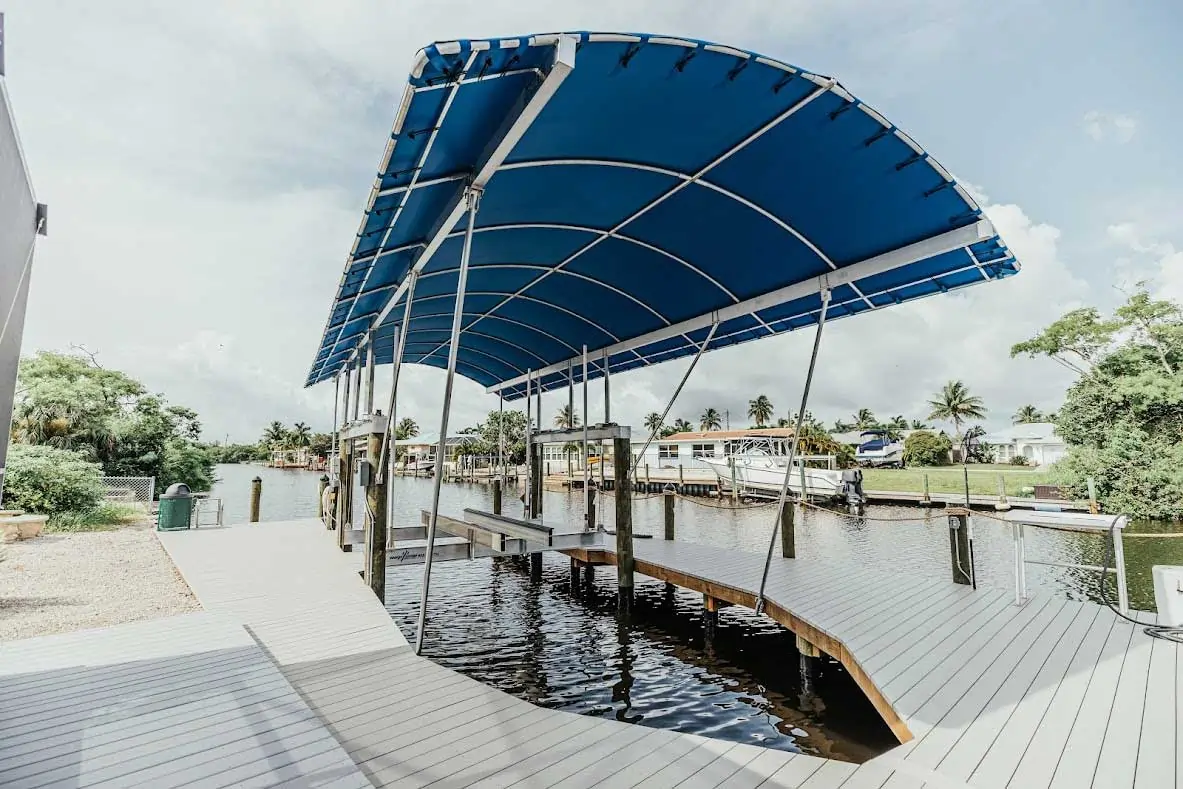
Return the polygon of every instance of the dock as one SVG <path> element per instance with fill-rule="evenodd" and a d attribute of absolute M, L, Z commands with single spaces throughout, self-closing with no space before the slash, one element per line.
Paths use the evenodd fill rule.
<path fill-rule="evenodd" d="M 882 756 L 857 765 L 535 707 L 413 654 L 403 635 L 358 576 L 358 555 L 339 552 L 333 535 L 314 520 L 159 533 L 162 543 L 205 609 L 202 613 L 11 643 L 0 649 L 0 786 L 104 786 L 589 787 L 593 786 L 784 787 L 1172 787 L 1179 767 L 1177 694 L 1183 680 L 1177 645 L 1150 638 L 1101 606 L 1044 594 L 1019 607 L 1005 590 L 973 589 L 939 578 L 878 574 L 837 558 L 773 559 L 766 613 L 843 663 L 902 743 Z M 736 605 L 752 605 L 764 556 L 663 539 L 636 541 L 636 571 Z M 613 563 L 611 545 L 569 552 L 590 563 Z"/>

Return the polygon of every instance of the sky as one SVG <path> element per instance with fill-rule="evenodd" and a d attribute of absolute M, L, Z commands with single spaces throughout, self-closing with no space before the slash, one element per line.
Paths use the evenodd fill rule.
<path fill-rule="evenodd" d="M 1183 92 L 1177 31 L 1183 28 L 1183 4 L 1097 0 L 980 3 L 957 0 L 791 0 L 727 3 L 540 0 L 334 0 L 208 0 L 202 3 L 60 0 L 0 0 L 6 19 L 7 85 L 39 199 L 50 206 L 49 235 L 37 248 L 23 352 L 81 347 L 201 415 L 207 440 L 254 441 L 272 419 L 331 429 L 333 386 L 303 387 L 414 53 L 434 41 L 580 29 L 660 33 L 725 42 L 833 76 L 900 126 L 973 189 L 1024 269 L 1017 277 L 835 323 L 826 330 L 809 408 L 828 423 L 866 406 L 882 417 L 925 418 L 928 401 L 946 380 L 961 379 L 988 406 L 987 428 L 1001 427 L 1021 404 L 1055 410 L 1072 378 L 1051 360 L 1010 359 L 1009 348 L 1076 306 L 1111 308 L 1141 280 L 1157 294 L 1183 300 Z M 782 417 L 797 409 L 812 336 L 802 332 L 706 354 L 670 414 L 694 422 L 706 406 L 730 413 L 732 425 L 747 425 L 747 401 L 765 393 Z M 662 410 L 688 359 L 613 377 L 613 420 L 638 426 L 646 413 Z M 398 410 L 429 432 L 438 430 L 444 373 L 431 367 L 407 367 Z M 477 384 L 458 377 L 451 426 L 455 429 L 479 422 L 498 402 Z M 544 415 L 565 404 L 565 392 L 544 396 Z M 591 420 L 602 419 L 600 387 L 592 386 Z M 378 401 L 385 401 L 389 367 L 379 369 Z"/>

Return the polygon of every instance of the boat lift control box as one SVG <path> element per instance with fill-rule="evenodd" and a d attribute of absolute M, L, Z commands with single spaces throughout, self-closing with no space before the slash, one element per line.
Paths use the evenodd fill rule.
<path fill-rule="evenodd" d="M 1152 567 L 1156 606 L 1159 614 L 1158 624 L 1173 627 L 1183 626 L 1183 567 L 1177 566 L 1159 566 Z"/>
<path fill-rule="evenodd" d="M 357 459 L 355 473 L 357 486 L 362 487 L 369 487 L 372 482 L 372 465 L 368 459 L 362 458 Z"/>

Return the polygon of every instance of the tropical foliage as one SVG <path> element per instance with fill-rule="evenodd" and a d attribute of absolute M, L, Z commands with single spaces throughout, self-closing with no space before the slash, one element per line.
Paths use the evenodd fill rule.
<path fill-rule="evenodd" d="M 966 447 L 968 439 L 962 432 L 961 425 L 973 419 L 983 419 L 987 412 L 981 398 L 971 394 L 962 381 L 948 381 L 929 403 L 930 411 L 928 418 L 943 421 L 952 422 L 960 444 L 962 458 L 966 458 Z"/>
<path fill-rule="evenodd" d="M 213 456 L 197 441 L 201 433 L 200 420 L 191 409 L 167 403 L 163 396 L 152 394 L 139 382 L 121 372 L 104 368 L 90 355 L 41 352 L 20 362 L 13 417 L 12 439 L 16 444 L 39 445 L 76 452 L 82 461 L 98 464 L 103 473 L 118 476 L 155 476 L 158 490 L 182 480 L 196 490 L 207 490 L 212 484 Z"/>
<path fill-rule="evenodd" d="M 716 409 L 707 407 L 699 418 L 699 426 L 702 431 L 710 431 L 722 429 L 723 423 L 722 416 Z"/>
<path fill-rule="evenodd" d="M 754 420 L 756 427 L 761 428 L 766 427 L 772 417 L 774 412 L 774 408 L 769 398 L 765 395 L 761 394 L 754 399 L 749 401 L 748 416 Z"/>
<path fill-rule="evenodd" d="M 513 464 L 525 463 L 526 457 L 525 441 L 527 424 L 525 412 L 521 411 L 491 411 L 483 422 L 461 431 L 472 438 L 460 449 L 459 454 L 468 454 L 497 457 L 502 440 L 507 462 Z"/>
<path fill-rule="evenodd" d="M 1088 477 L 1095 479 L 1098 496 L 1106 512 L 1122 512 L 1141 517 L 1183 519 L 1183 372 L 1183 310 L 1174 302 L 1152 299 L 1141 285 L 1134 294 L 1106 320 L 1095 310 L 1076 310 L 1065 315 L 1036 336 L 1012 347 L 1012 354 L 1041 355 L 1068 362 L 1079 374 L 1056 417 L 1057 432 L 1070 446 L 1069 454 L 1055 466 L 1059 483 L 1078 496 L 1085 495 Z"/>
<path fill-rule="evenodd" d="M 1046 417 L 1033 405 L 1028 404 L 1020 407 L 1012 417 L 1012 424 L 1024 424 L 1039 423 L 1045 421 Z"/>
<path fill-rule="evenodd" d="M 943 433 L 935 433 L 929 430 L 916 430 L 905 439 L 903 459 L 907 466 L 938 466 L 949 465 L 951 461 L 950 454 L 952 446 L 951 440 Z"/>
<path fill-rule="evenodd" d="M 4 495 L 5 506 L 50 515 L 66 512 L 91 512 L 99 506 L 104 490 L 101 483 L 102 469 L 97 463 L 87 461 L 80 452 L 44 445 L 15 444 L 7 456 Z"/>
<path fill-rule="evenodd" d="M 411 438 L 416 437 L 420 434 L 420 430 L 415 420 L 409 417 L 405 417 L 400 419 L 396 427 L 395 434 L 397 440 L 405 440 Z"/>
<path fill-rule="evenodd" d="M 556 414 L 553 421 L 555 427 L 562 429 L 572 429 L 580 425 L 580 418 L 577 410 L 573 410 L 569 404 L 563 406 Z"/>
<path fill-rule="evenodd" d="M 652 412 L 647 415 L 643 421 L 644 427 L 652 434 L 659 433 L 663 425 L 661 414 L 656 412 Z"/>

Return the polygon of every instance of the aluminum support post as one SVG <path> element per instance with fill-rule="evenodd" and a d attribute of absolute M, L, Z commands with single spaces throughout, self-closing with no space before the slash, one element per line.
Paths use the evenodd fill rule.
<path fill-rule="evenodd" d="M 594 523 L 592 523 L 591 502 L 589 486 L 589 467 L 588 414 L 588 356 L 587 345 L 582 345 L 582 362 L 583 366 L 582 373 L 583 415 L 583 430 L 582 453 L 584 513 L 585 529 L 589 531 L 594 529 Z"/>
<path fill-rule="evenodd" d="M 774 549 L 777 539 L 783 511 L 786 505 L 792 466 L 795 457 L 814 373 L 822 335 L 827 316 L 831 295 L 829 289 L 822 289 L 821 294 L 821 308 L 811 356 L 787 461 L 784 478 L 779 496 L 779 504 L 777 510 L 755 607 L 756 613 L 762 613 L 764 605 L 764 595 L 767 578 Z M 802 494 L 804 500 L 805 490 Z"/>
<path fill-rule="evenodd" d="M 481 194 L 481 190 L 470 187 L 465 194 L 468 216 L 460 262 L 446 377 L 434 476 L 432 506 L 426 537 L 426 548 L 423 579 L 416 637 L 415 654 L 421 654 L 424 641 L 432 562 L 438 519 L 440 494 L 446 456 L 448 424 L 458 352 L 459 338 L 462 322 L 467 277 L 476 215 Z"/>
<path fill-rule="evenodd" d="M 366 391 L 366 413 L 369 417 L 374 415 L 375 383 L 375 374 L 376 370 L 373 343 L 373 337 L 367 338 L 366 355 L 367 384 Z M 368 459 L 373 463 L 373 458 Z"/>

